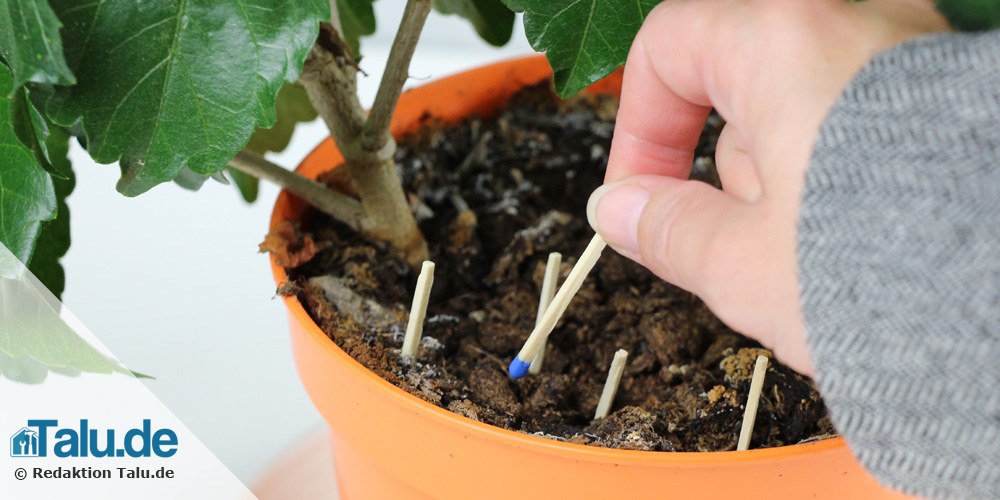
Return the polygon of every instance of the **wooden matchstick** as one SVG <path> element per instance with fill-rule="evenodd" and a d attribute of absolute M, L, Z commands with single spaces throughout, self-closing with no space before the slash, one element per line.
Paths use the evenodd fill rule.
<path fill-rule="evenodd" d="M 551 302 L 555 294 L 559 275 L 562 257 L 560 253 L 556 252 L 551 252 L 548 257 L 540 297 L 538 311 L 536 317 L 536 326 L 541 323 L 545 311 Z M 536 375 L 540 373 L 546 350 L 547 335 L 541 345 L 529 369 L 529 373 Z"/>
<path fill-rule="evenodd" d="M 742 423 L 737 446 L 737 451 L 747 450 L 750 442 L 758 408 L 759 401 L 768 364 L 768 358 L 760 354 L 756 360 Z"/>
<path fill-rule="evenodd" d="M 600 419 L 605 418 L 608 414 L 616 394 L 627 360 L 628 352 L 620 348 L 615 354 L 609 370 L 609 374 L 603 389 L 595 414 L 595 419 Z"/>
<path fill-rule="evenodd" d="M 435 264 L 430 261 L 424 261 L 417 282 L 401 353 L 403 358 L 415 359 L 418 351 L 430 293 L 433 283 Z"/>
<path fill-rule="evenodd" d="M 509 366 L 509 374 L 514 378 L 521 378 L 527 373 L 531 363 L 537 355 L 538 351 L 565 311 L 572 299 L 579 290 L 586 277 L 593 268 L 607 244 L 599 235 L 595 235 L 584 251 L 566 279 L 545 311 L 541 321 L 537 324 L 516 357 Z"/>

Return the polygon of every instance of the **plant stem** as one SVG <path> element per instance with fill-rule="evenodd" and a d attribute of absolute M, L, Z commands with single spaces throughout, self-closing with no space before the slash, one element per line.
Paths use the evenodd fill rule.
<path fill-rule="evenodd" d="M 279 184 L 290 192 L 308 202 L 315 207 L 356 230 L 360 230 L 362 214 L 362 208 L 360 203 L 354 199 L 333 190 L 320 183 L 307 178 L 273 163 L 256 154 L 241 150 L 229 163 L 230 167 L 252 176 Z"/>
<path fill-rule="evenodd" d="M 304 64 L 300 82 L 306 90 L 311 102 L 327 125 L 345 158 L 350 156 L 349 146 L 358 140 L 365 118 L 365 112 L 357 96 L 357 69 L 348 49 L 337 31 L 330 24 L 322 23 L 317 41 L 312 48 Z"/>
<path fill-rule="evenodd" d="M 393 141 L 390 131 L 390 123 L 400 95 L 409 74 L 409 66 L 426 19 L 431 8 L 431 0 L 408 0 L 395 38 L 389 54 L 385 70 L 370 113 L 363 127 L 363 148 L 370 152 L 380 152 Z"/>
<path fill-rule="evenodd" d="M 398 255 L 416 269 L 428 256 L 427 244 L 417 225 L 397 173 L 394 158 L 394 147 L 381 147 L 374 150 L 365 148 L 362 131 L 366 120 L 364 110 L 358 98 L 356 81 L 358 69 L 340 35 L 328 23 L 323 23 L 317 41 L 306 60 L 300 80 L 307 92 L 312 103 L 329 128 L 345 160 L 344 168 L 349 174 L 353 190 L 360 200 L 362 209 L 361 232 L 371 238 L 388 242 Z M 396 55 L 396 64 L 403 64 L 400 88 L 404 80 L 410 59 L 402 60 Z M 393 146 L 386 117 L 385 135 L 390 138 L 382 144 Z M 398 97 L 398 89 L 391 101 L 392 106 L 387 112 L 390 116 Z M 429 0 L 410 0 L 419 3 L 429 5 Z M 394 44 L 391 54 L 400 52 Z M 402 51 L 412 57 L 412 49 Z M 386 73 L 396 72 L 391 67 Z M 419 20 L 421 25 L 426 13 Z"/>

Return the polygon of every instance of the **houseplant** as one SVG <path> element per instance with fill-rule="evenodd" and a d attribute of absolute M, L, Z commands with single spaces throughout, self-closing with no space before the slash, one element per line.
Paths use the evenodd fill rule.
<path fill-rule="evenodd" d="M 151 15 L 164 12 L 137 12 L 135 16 L 148 15 L 149 22 L 134 22 L 144 27 L 136 33 L 126 31 L 116 40 L 95 38 L 110 54 L 131 49 L 130 45 L 140 35 L 155 36 L 159 27 L 173 26 L 173 41 L 162 59 L 148 58 L 146 67 L 129 75 L 137 83 L 119 95 L 120 99 L 113 107 L 102 106 L 88 90 L 103 73 L 100 68 L 80 66 L 95 26 L 104 27 L 107 23 L 98 6 L 56 5 L 56 13 L 63 15 L 66 27 L 77 28 L 78 43 L 72 44 L 77 57 L 69 57 L 70 64 L 53 64 L 41 70 L 32 67 L 30 58 L 17 53 L 15 43 L 5 48 L 4 59 L 13 69 L 8 100 L 21 111 L 20 127 L 12 127 L 8 137 L 15 137 L 21 145 L 9 140 L 10 145 L 21 148 L 18 167 L 25 172 L 24 177 L 36 183 L 19 182 L 37 189 L 29 198 L 41 201 L 28 209 L 23 207 L 5 208 L 4 216 L 24 216 L 29 224 L 18 224 L 28 229 L 5 240 L 10 247 L 21 250 L 32 245 L 25 243 L 40 226 L 39 222 L 52 212 L 49 193 L 55 194 L 55 188 L 49 189 L 38 169 L 27 168 L 34 160 L 38 167 L 50 166 L 49 178 L 68 179 L 71 174 L 57 171 L 43 144 L 58 134 L 45 137 L 43 124 L 46 117 L 85 137 L 92 153 L 98 159 L 114 159 L 121 153 L 124 174 L 120 189 L 127 194 L 134 194 L 173 177 L 180 182 L 195 185 L 204 180 L 203 176 L 218 171 L 229 155 L 214 151 L 196 150 L 198 137 L 191 138 L 180 134 L 167 142 L 160 124 L 143 128 L 149 123 L 148 116 L 141 113 L 122 121 L 149 133 L 136 144 L 107 134 L 123 131 L 125 124 L 115 121 L 129 99 L 139 99 L 145 90 L 142 85 L 163 73 L 164 86 L 180 92 L 170 79 L 167 68 L 173 68 L 188 77 L 190 87 L 197 89 L 201 81 L 193 78 L 186 63 L 175 63 L 178 57 L 173 46 L 183 54 L 188 49 L 205 45 L 224 54 L 214 58 L 223 71 L 249 63 L 247 58 L 234 57 L 226 60 L 225 46 L 213 45 L 212 32 L 229 25 L 213 23 L 214 17 L 196 34 L 187 31 L 190 22 L 200 22 L 196 9 L 189 16 L 178 11 L 162 18 Z M 400 71 L 384 85 L 383 100 L 377 102 L 367 119 L 355 101 L 344 97 L 343 88 L 350 88 L 354 77 L 349 41 L 345 41 L 337 30 L 325 29 L 305 64 L 302 81 L 314 102 L 329 124 L 348 160 L 346 171 L 350 172 L 360 202 L 283 173 L 249 153 L 235 155 L 232 165 L 241 172 L 273 177 L 337 218 L 372 237 L 388 241 L 409 263 L 420 261 L 425 251 L 397 185 L 391 178 L 390 154 L 392 139 L 388 134 L 388 124 L 405 72 Z M 255 86 L 245 80 L 226 82 L 234 87 L 194 96 L 194 107 L 182 99 L 164 104 L 154 115 L 161 113 L 189 113 L 200 118 L 202 113 L 221 115 L 213 118 L 236 118 L 234 128 L 241 128 L 243 136 L 249 137 L 250 126 L 237 111 L 251 109 L 250 115 L 265 116 L 283 76 L 298 72 L 296 61 L 301 60 L 312 38 L 289 32 L 267 34 L 295 46 L 295 50 L 286 50 L 284 55 L 292 54 L 293 61 L 275 69 L 263 55 L 275 47 L 273 43 L 260 43 L 257 51 L 259 75 L 267 82 L 263 90 L 247 92 Z M 390 64 L 398 70 L 412 50 L 419 23 L 414 20 L 427 10 L 427 2 L 410 2 L 407 9 L 410 21 L 406 21 Z M 324 16 L 320 5 L 285 14 L 299 22 L 299 26 L 313 25 Z M 564 90 L 577 90 L 586 84 L 572 78 L 580 74 L 570 70 L 556 73 L 557 86 Z M 256 27 L 263 24 L 274 26 L 244 12 L 232 12 L 228 15 L 242 16 L 254 43 L 258 42 Z M 258 99 L 240 108 L 223 105 L 236 94 L 249 95 Z M 53 33 L 50 25 L 38 29 L 44 50 L 52 52 Z M 553 17 L 560 11 L 542 12 L 546 4 L 540 3 L 527 19 Z M 222 147 L 242 142 L 237 132 L 222 136 Z M 194 151 L 176 152 L 164 142 L 183 143 Z M 76 87 L 61 86 L 49 87 L 54 83 L 70 83 L 75 77 L 81 81 Z M 36 249 L 30 260 L 41 266 L 43 253 Z M 613 44 L 623 55 L 628 39 L 627 35 L 620 44 Z M 516 9 L 532 6 L 531 2 L 510 2 Z M 560 53 L 557 46 L 550 46 L 550 56 L 557 60 Z M 149 56 L 137 49 L 123 58 Z M 90 16 L 81 20 L 70 20 L 86 11 Z M 38 153 L 33 160 L 23 154 L 25 150 Z M 159 100 L 178 97 L 173 93 L 164 93 Z M 204 35 L 208 40 L 185 38 L 181 33 L 194 37 Z M 346 23 L 341 31 L 345 37 L 351 33 Z M 238 184 L 249 185 L 245 177 L 237 177 Z M 32 252 L 19 251 L 18 256 L 24 259 Z M 638 16 L 630 16 L 636 25 L 641 18 L 641 10 Z M 41 79 L 25 87 L 24 80 Z M 38 50 L 26 52 L 28 56 L 38 54 Z M 579 43 L 582 48 L 587 40 L 584 36 Z M 593 77 L 601 72 L 584 72 Z M 209 128 L 208 122 L 201 122 L 202 127 Z M 167 115 L 163 125 L 171 121 Z M 160 165 L 160 171 L 150 165 Z"/>
<path fill-rule="evenodd" d="M 383 156 L 394 147 L 387 133 L 388 119 L 407 76 L 406 67 L 432 2 L 410 2 L 385 78 L 369 123 L 354 91 L 359 37 L 374 32 L 375 22 L 372 0 L 309 1 L 275 5 L 270 2 L 214 2 L 192 5 L 182 2 L 159 2 L 149 5 L 127 1 L 92 4 L 45 0 L 4 2 L 0 27 L 0 139 L 6 151 L 0 188 L 7 195 L 0 200 L 0 241 L 58 297 L 66 281 L 58 261 L 69 247 L 69 214 L 64 201 L 73 189 L 74 175 L 65 155 L 68 141 L 75 136 L 97 163 L 118 162 L 123 173 L 117 190 L 131 197 L 169 180 L 195 190 L 210 177 L 225 182 L 228 177 L 248 200 L 255 198 L 257 178 L 245 172 L 277 181 L 376 238 L 388 241 L 416 262 L 425 250 L 391 166 Z M 360 165 L 355 186 L 364 196 L 354 199 L 309 181 L 261 158 L 265 151 L 284 148 L 296 123 L 315 117 L 310 98 L 334 128 Z M 442 1 L 434 3 L 439 11 L 468 18 L 487 41 L 500 45 L 510 38 L 515 15 L 497 1 Z M 84 366 L 79 360 L 93 358 L 92 350 L 75 358 L 53 358 L 43 349 L 30 350 L 9 340 L 0 344 L 0 361 L 32 364 L 33 382 L 50 369 L 115 370 L 116 362 Z M 15 278 L 17 266 L 2 258 L 4 278 Z M 339 29 L 327 29 L 316 44 L 322 21 L 332 21 Z"/>

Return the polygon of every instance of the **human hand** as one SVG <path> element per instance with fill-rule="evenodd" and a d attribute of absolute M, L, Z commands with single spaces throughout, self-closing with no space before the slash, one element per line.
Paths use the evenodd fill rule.
<path fill-rule="evenodd" d="M 779 360 L 799 372 L 814 375 L 807 348 L 796 273 L 796 225 L 801 193 L 813 143 L 825 116 L 851 77 L 876 53 L 909 38 L 949 28 L 928 0 L 873 0 L 857 3 L 840 0 L 714 0 L 667 0 L 650 13 L 633 43 L 626 65 L 618 117 L 604 186 L 593 193 L 587 211 L 592 226 L 620 253 L 639 262 L 664 279 L 700 296 L 725 324 L 771 348 Z M 687 179 L 700 132 L 712 106 L 727 120 L 716 147 L 716 163 L 724 191 Z"/>

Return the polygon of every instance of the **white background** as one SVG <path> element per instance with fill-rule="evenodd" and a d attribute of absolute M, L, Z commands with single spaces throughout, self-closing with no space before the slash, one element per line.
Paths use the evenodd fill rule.
<path fill-rule="evenodd" d="M 157 377 L 146 385 L 239 477 L 249 484 L 298 438 L 321 425 L 321 419 L 300 387 L 290 354 L 285 311 L 280 301 L 273 299 L 274 286 L 266 257 L 257 253 L 278 189 L 262 183 L 259 200 L 250 207 L 240 200 L 234 188 L 210 182 L 197 194 L 166 183 L 137 198 L 125 198 L 113 190 L 119 174 L 118 165 L 97 165 L 76 144 L 70 153 L 77 176 L 77 188 L 69 199 L 73 244 L 64 262 L 67 272 L 66 304 L 114 354 L 132 369 Z M 518 18 L 511 43 L 499 50 L 483 43 L 464 20 L 432 13 L 411 66 L 409 86 L 500 59 L 531 53 Z M 402 8 L 399 0 L 377 1 L 378 34 L 361 42 L 364 58 L 360 65 L 370 76 L 359 81 L 363 101 L 367 106 L 373 97 Z M 270 158 L 284 166 L 294 166 L 329 133 L 317 122 L 299 128 L 288 151 Z"/>

